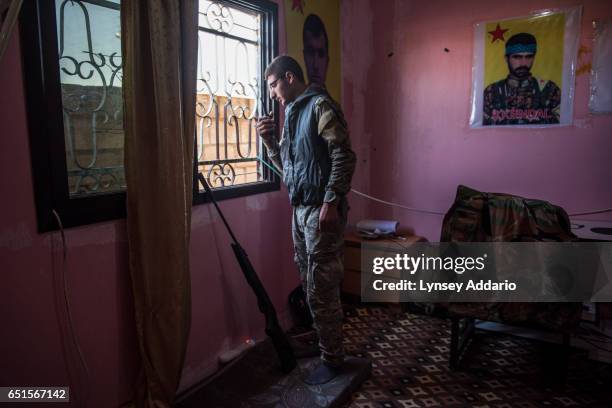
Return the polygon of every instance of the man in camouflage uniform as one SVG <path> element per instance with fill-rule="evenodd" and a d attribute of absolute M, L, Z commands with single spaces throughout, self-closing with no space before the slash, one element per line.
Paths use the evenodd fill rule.
<path fill-rule="evenodd" d="M 287 187 L 293 211 L 292 228 L 296 262 L 318 336 L 322 362 L 309 375 L 304 381 L 311 384 L 322 384 L 334 378 L 344 359 L 342 344 L 342 326 L 343 314 L 339 295 L 343 269 L 343 235 L 347 220 L 348 204 L 346 195 L 349 191 L 356 160 L 355 155 L 351 149 L 347 126 L 340 108 L 321 86 L 312 84 L 306 87 L 302 70 L 297 62 L 289 56 L 278 56 L 266 67 L 265 75 L 271 98 L 281 103 L 285 108 L 285 121 L 280 142 L 276 138 L 273 118 L 260 118 L 257 124 L 257 130 L 268 150 L 270 159 L 283 174 L 283 180 Z"/>
<path fill-rule="evenodd" d="M 507 41 L 505 49 L 505 58 L 510 74 L 506 78 L 487 86 L 484 92 L 483 109 L 483 125 L 516 125 L 555 124 L 559 123 L 561 92 L 559 88 L 553 81 L 539 80 L 531 75 L 531 69 L 533 65 L 537 48 L 536 38 L 532 35 L 527 33 L 521 33 L 513 36 Z"/>

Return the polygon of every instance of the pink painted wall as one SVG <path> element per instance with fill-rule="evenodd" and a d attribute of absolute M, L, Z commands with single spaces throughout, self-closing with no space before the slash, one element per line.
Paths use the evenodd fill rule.
<path fill-rule="evenodd" d="M 342 2 L 343 102 L 354 144 L 360 157 L 354 187 L 388 201 L 445 213 L 452 203 L 457 185 L 462 184 L 485 191 L 504 192 L 548 200 L 565 208 L 568 213 L 573 213 L 612 207 L 612 190 L 609 178 L 612 171 L 612 115 L 591 116 L 587 109 L 589 75 L 577 76 L 573 126 L 538 130 L 486 129 L 471 130 L 468 125 L 473 47 L 473 24 L 480 21 L 525 15 L 535 10 L 583 5 L 581 44 L 591 48 L 592 19 L 612 17 L 612 3 L 608 1 L 530 1 L 494 2 L 482 0 L 458 1 L 431 0 L 426 2 L 411 0 L 381 1 L 354 0 Z M 421 214 L 365 201 L 353 194 L 352 223 L 364 218 L 397 219 L 431 240 L 439 240 L 442 216 Z M 590 217 L 602 220 L 612 220 L 612 213 Z"/>
<path fill-rule="evenodd" d="M 0 343 L 0 385 L 69 385 L 69 371 L 81 378 L 86 378 L 73 345 L 68 343 L 68 353 L 63 353 L 61 327 L 66 328 L 66 318 L 59 301 L 64 293 L 54 291 L 63 269 L 60 233 L 41 234 L 37 232 L 27 125 L 24 98 L 20 43 L 16 29 L 0 66 L 0 179 L 0 189 L 4 198 L 0 203 L 0 272 L 3 282 L 0 286 L 0 325 L 2 332 Z M 125 220 L 120 220 L 66 230 L 68 254 L 65 271 L 75 331 L 90 374 L 88 382 L 82 380 L 71 390 L 79 396 L 89 389 L 89 407 L 117 407 L 131 398 L 131 385 L 137 373 L 137 359 L 128 265 Z M 263 339 L 263 318 L 257 309 L 255 297 L 245 282 L 229 247 L 229 238 L 216 214 L 205 204 L 193 208 L 191 259 L 193 310 L 191 334 L 181 386 L 183 390 L 217 370 L 217 355 L 237 346 L 247 337 Z M 299 283 L 293 263 L 290 229 L 290 210 L 286 190 L 222 202 L 225 213 L 271 296 L 282 322 L 289 323 L 286 295 Z M 280 49 L 286 50 L 284 30 L 284 2 L 279 1 Z"/>
<path fill-rule="evenodd" d="M 588 77 L 577 78 L 574 127 L 533 131 L 515 130 L 469 130 L 468 123 L 473 22 L 522 14 L 549 6 L 574 5 L 568 1 L 515 1 L 511 3 L 435 1 L 426 2 L 353 0 L 342 2 L 343 104 L 352 131 L 352 142 L 359 160 L 353 186 L 357 189 L 391 201 L 444 212 L 452 202 L 456 186 L 460 182 L 483 190 L 508 192 L 551 200 L 571 212 L 609 207 L 612 201 L 609 185 L 612 117 L 589 117 L 586 106 Z M 64 362 L 59 325 L 66 325 L 53 288 L 62 270 L 60 234 L 37 234 L 18 36 L 14 34 L 0 67 L 0 189 L 5 197 L 0 204 L 3 216 L 0 220 L 0 323 L 4 335 L 0 343 L 0 385 L 67 385 L 69 369 L 80 374 L 73 347 Z M 93 407 L 116 406 L 128 400 L 137 362 L 127 263 L 125 221 L 116 221 L 67 230 L 68 257 L 66 270 L 75 330 L 90 372 L 90 400 Z M 226 231 L 208 205 L 193 208 L 191 259 L 193 307 L 192 332 L 181 386 L 183 390 L 217 369 L 217 354 L 237 346 L 247 336 L 263 338 L 263 320 L 232 256 Z M 283 321 L 287 321 L 286 295 L 297 283 L 292 258 L 288 206 L 285 189 L 281 191 L 222 202 L 227 216 L 268 289 Z M 351 223 L 365 217 L 396 218 L 434 241 L 439 235 L 441 217 L 415 214 L 367 202 L 353 194 Z M 589 46 L 589 20 L 612 16 L 611 3 L 593 0 L 584 2 L 582 44 Z M 279 1 L 281 51 L 286 49 L 284 30 L 284 2 Z"/>
<path fill-rule="evenodd" d="M 15 31 L 0 66 L 0 145 L 0 171 L 3 175 L 0 188 L 3 193 L 0 223 L 0 271 L 2 278 L 0 289 L 0 323 L 3 333 L 0 344 L 0 382 L 4 385 L 47 385 L 64 386 L 69 384 L 68 369 L 75 375 L 85 377 L 85 372 L 79 369 L 78 354 L 71 344 L 66 355 L 62 349 L 69 339 L 60 337 L 60 326 L 66 327 L 66 316 L 61 310 L 63 292 L 53 290 L 61 280 L 63 266 L 60 233 L 42 234 L 37 233 L 27 124 L 24 101 L 23 82 L 18 32 Z M 71 229 L 66 232 L 68 252 L 65 272 L 75 331 L 90 373 L 89 383 L 91 406 L 115 406 L 129 397 L 129 386 L 135 375 L 135 341 L 127 264 L 127 246 L 124 220 Z M 82 389 L 73 391 L 83 396 Z"/>

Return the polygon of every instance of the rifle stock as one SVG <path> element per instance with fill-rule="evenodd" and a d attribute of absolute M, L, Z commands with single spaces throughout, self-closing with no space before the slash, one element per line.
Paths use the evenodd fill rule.
<path fill-rule="evenodd" d="M 285 334 L 279 324 L 274 306 L 269 297 L 258 276 L 250 262 L 246 253 L 242 247 L 237 243 L 232 243 L 232 249 L 247 281 L 256 295 L 259 309 L 265 316 L 266 323 L 265 332 L 270 338 L 277 353 L 281 363 L 282 370 L 287 373 L 291 371 L 296 365 L 296 361 L 293 350 Z"/>

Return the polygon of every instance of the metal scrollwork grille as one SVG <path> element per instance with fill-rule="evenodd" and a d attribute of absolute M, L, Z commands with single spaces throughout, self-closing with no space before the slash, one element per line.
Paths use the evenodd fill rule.
<path fill-rule="evenodd" d="M 55 0 L 66 157 L 70 198 L 105 193 L 114 193 L 125 189 L 122 75 L 120 0 Z M 229 187 L 265 181 L 268 173 L 258 160 L 261 153 L 260 144 L 255 129 L 255 118 L 261 110 L 262 96 L 262 63 L 261 14 L 251 10 L 245 10 L 219 2 L 199 0 L 198 68 L 196 106 L 196 159 L 199 172 L 203 173 L 213 188 Z"/>
<path fill-rule="evenodd" d="M 118 0 L 55 0 L 56 11 L 61 90 L 69 192 L 71 197 L 87 196 L 92 194 L 113 193 L 125 189 L 125 182 L 123 162 L 124 148 L 123 112 L 120 5 Z"/>
<path fill-rule="evenodd" d="M 258 159 L 260 153 L 259 142 L 255 129 L 255 118 L 260 110 L 261 97 L 261 15 L 256 12 L 243 10 L 223 3 L 204 0 L 200 0 L 199 7 L 198 68 L 196 109 L 196 134 L 198 171 L 202 173 L 213 188 L 228 187 L 250 183 L 265 181 L 260 163 Z"/>

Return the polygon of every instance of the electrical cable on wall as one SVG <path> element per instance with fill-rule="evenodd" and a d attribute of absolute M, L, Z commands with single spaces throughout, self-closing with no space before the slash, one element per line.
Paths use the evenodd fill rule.
<path fill-rule="evenodd" d="M 63 224 L 59 215 L 54 208 L 52 212 L 57 222 L 60 231 L 62 246 L 62 264 L 60 281 L 63 287 L 63 304 L 68 324 L 69 334 L 68 332 L 69 337 L 77 351 L 81 366 L 85 372 L 85 378 L 84 397 L 79 405 L 86 408 L 89 397 L 89 392 L 90 372 L 80 346 L 75 332 L 71 310 L 70 298 L 66 275 L 67 263 L 67 247 L 65 234 Z M 69 361 L 64 360 L 68 370 L 69 377 L 71 373 Z M 60 331 L 64 332 L 63 325 L 59 321 Z"/>
<path fill-rule="evenodd" d="M 423 213 L 428 214 L 436 215 L 440 215 L 444 216 L 446 212 L 441 212 L 437 211 L 422 209 L 411 207 L 401 204 L 391 202 L 380 199 L 369 195 L 354 189 L 351 189 L 351 193 L 352 192 L 358 195 L 376 202 L 382 203 L 391 206 L 405 209 L 410 211 Z M 574 216 L 591 215 L 604 213 L 608 212 L 612 212 L 612 208 L 608 208 L 604 209 L 596 210 L 567 214 L 570 216 Z M 278 176 L 282 178 L 282 176 L 278 170 L 263 159 L 260 158 L 258 159 Z"/>
<path fill-rule="evenodd" d="M 383 200 L 366 194 L 361 192 L 354 189 L 351 189 L 352 192 L 356 194 L 376 202 L 382 203 L 391 206 L 402 208 L 410 211 L 423 213 L 436 215 L 440 215 L 444 216 L 445 213 L 441 212 L 415 208 Z"/>
<path fill-rule="evenodd" d="M 596 210 L 578 213 L 573 213 L 567 215 L 572 216 L 590 215 L 599 214 L 608 212 L 612 212 L 612 208 L 608 208 L 606 209 Z"/>
<path fill-rule="evenodd" d="M 420 209 L 399 204 L 390 202 L 383 200 L 377 198 L 366 194 L 355 189 L 351 189 L 351 192 L 374 201 L 386 204 L 392 206 L 403 208 L 411 211 L 424 213 L 438 215 L 443 215 L 445 213 L 428 210 Z M 265 161 L 263 159 L 259 158 L 260 161 L 270 169 L 278 176 L 282 178 L 282 176 L 278 170 L 271 165 Z"/>

